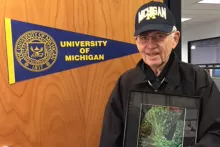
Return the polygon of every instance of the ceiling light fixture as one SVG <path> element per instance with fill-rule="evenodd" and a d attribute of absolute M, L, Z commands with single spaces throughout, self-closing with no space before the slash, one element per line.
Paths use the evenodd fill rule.
<path fill-rule="evenodd" d="M 181 22 L 183 22 L 191 19 L 192 18 L 181 18 Z"/>
<path fill-rule="evenodd" d="M 197 3 L 213 4 L 220 4 L 220 0 L 202 0 L 198 2 Z"/>

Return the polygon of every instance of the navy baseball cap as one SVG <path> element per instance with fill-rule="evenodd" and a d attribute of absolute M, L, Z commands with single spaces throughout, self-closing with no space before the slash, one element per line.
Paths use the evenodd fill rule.
<path fill-rule="evenodd" d="M 159 31 L 167 33 L 170 33 L 173 29 L 174 26 L 176 26 L 176 22 L 174 17 L 172 13 L 167 6 L 167 5 L 161 2 L 158 2 L 152 1 L 148 3 L 143 5 L 138 9 L 135 19 L 135 29 L 134 36 L 136 36 L 146 31 Z"/>

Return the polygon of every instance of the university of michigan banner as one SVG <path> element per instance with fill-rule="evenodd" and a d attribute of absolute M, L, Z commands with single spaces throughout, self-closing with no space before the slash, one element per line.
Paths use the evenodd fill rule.
<path fill-rule="evenodd" d="M 7 50 L 8 64 L 9 84 L 46 75 L 66 70 L 88 65 L 133 54 L 137 52 L 136 45 L 112 40 L 83 34 L 42 26 L 5 18 L 5 26 L 6 38 Z"/>

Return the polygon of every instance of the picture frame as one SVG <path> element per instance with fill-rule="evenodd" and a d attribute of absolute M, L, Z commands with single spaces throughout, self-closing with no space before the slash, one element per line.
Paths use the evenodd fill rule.
<path fill-rule="evenodd" d="M 201 99 L 198 97 L 194 97 L 173 95 L 160 93 L 153 93 L 138 91 L 130 91 L 129 96 L 125 125 L 124 134 L 123 147 L 190 147 L 197 142 L 197 137 L 199 118 L 200 107 Z M 148 125 L 142 126 L 144 121 L 146 122 L 147 119 Z M 179 110 L 174 114 L 173 110 Z M 150 117 L 154 114 L 154 118 Z M 173 116 L 177 116 L 173 118 Z"/>

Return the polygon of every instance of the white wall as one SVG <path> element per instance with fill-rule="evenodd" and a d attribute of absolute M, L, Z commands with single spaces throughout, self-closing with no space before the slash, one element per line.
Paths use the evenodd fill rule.
<path fill-rule="evenodd" d="M 190 41 L 209 38 L 215 37 L 219 37 L 220 35 L 220 19 L 219 21 L 215 21 L 204 23 L 202 23 L 198 25 L 192 25 L 189 27 L 185 28 L 183 23 L 182 26 L 182 36 L 181 34 L 182 40 L 182 61 L 187 62 L 188 62 L 188 41 Z"/>

